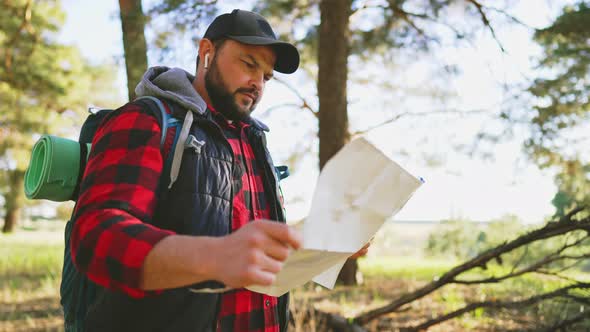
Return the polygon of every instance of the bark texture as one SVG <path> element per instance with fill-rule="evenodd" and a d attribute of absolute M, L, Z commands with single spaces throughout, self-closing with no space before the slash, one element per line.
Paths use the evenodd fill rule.
<path fill-rule="evenodd" d="M 126 66 L 128 95 L 130 101 L 135 98 L 134 89 L 141 79 L 143 74 L 147 69 L 147 47 L 144 33 L 145 23 L 145 17 L 142 9 L 141 0 L 119 0 L 121 22 L 122 26 L 125 62 Z"/>

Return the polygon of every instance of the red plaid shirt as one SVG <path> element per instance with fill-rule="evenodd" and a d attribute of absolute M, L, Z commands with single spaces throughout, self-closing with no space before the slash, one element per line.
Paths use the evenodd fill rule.
<path fill-rule="evenodd" d="M 149 225 L 156 206 L 157 188 L 163 165 L 160 143 L 161 129 L 156 119 L 150 112 L 132 104 L 127 104 L 113 113 L 98 129 L 92 143 L 92 148 L 82 181 L 75 216 L 76 220 L 70 241 L 72 257 L 77 267 L 87 275 L 89 279 L 106 288 L 121 291 L 132 297 L 139 298 L 156 292 L 139 289 L 140 273 L 145 257 L 158 242 L 173 232 Z M 251 147 L 245 136 L 246 124 L 229 125 L 225 120 L 217 121 L 222 126 L 235 155 L 236 164 L 234 178 L 234 192 L 232 232 L 254 219 L 268 219 L 270 215 L 260 176 Z M 223 294 L 218 319 L 218 331 L 278 331 L 277 298 L 255 293 L 242 289 Z M 164 151 L 169 151 L 175 131 L 172 127 L 168 132 Z"/>
<path fill-rule="evenodd" d="M 135 104 L 127 104 L 110 115 L 98 129 L 92 141 L 92 147 L 84 174 L 80 186 L 80 192 L 75 211 L 75 221 L 70 241 L 72 257 L 78 269 L 85 273 L 89 279 L 106 288 L 122 291 L 132 297 L 140 298 L 149 293 L 139 288 L 141 268 L 145 258 L 150 251 L 160 240 L 174 233 L 149 225 L 156 206 L 157 188 L 163 165 L 160 143 L 161 129 L 154 115 Z M 173 129 L 166 136 L 172 137 Z"/>
<path fill-rule="evenodd" d="M 234 193 L 232 217 L 232 232 L 236 230 L 253 220 L 270 218 L 270 211 L 259 170 L 260 166 L 256 162 L 252 148 L 247 138 L 245 131 L 248 125 L 242 122 L 230 122 L 222 115 L 210 107 L 216 121 L 223 131 L 225 136 L 230 144 L 234 155 L 234 170 L 233 189 Z M 279 332 L 277 305 L 278 301 L 276 297 L 255 293 L 245 289 L 240 289 L 228 292 L 222 295 L 217 327 L 217 331 L 229 332 L 240 331 Z"/>

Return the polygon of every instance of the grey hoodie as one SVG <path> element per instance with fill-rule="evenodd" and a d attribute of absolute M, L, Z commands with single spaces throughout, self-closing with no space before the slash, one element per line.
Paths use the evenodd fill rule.
<path fill-rule="evenodd" d="M 171 188 L 178 176 L 185 147 L 191 145 L 191 141 L 189 137 L 189 132 L 193 122 L 193 112 L 201 115 L 205 113 L 207 109 L 206 103 L 193 87 L 192 83 L 196 77 L 179 68 L 170 68 L 162 66 L 149 68 L 146 72 L 135 90 L 137 96 L 151 96 L 163 99 L 171 100 L 183 107 L 191 111 L 186 113 L 178 139 L 179 144 L 176 144 L 171 165 L 169 188 Z"/>
<path fill-rule="evenodd" d="M 192 84 L 195 77 L 181 68 L 171 68 L 163 66 L 156 66 L 148 69 L 135 89 L 135 92 L 138 97 L 145 96 L 152 96 L 164 99 L 172 100 L 176 102 L 180 105 L 198 114 L 202 114 L 206 111 L 207 105 L 203 99 L 194 88 Z"/>

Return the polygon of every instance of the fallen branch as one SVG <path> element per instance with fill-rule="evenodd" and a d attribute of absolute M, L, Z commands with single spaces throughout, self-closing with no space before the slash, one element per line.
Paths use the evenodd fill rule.
<path fill-rule="evenodd" d="M 559 297 L 566 297 L 571 289 L 590 289 L 590 283 L 580 283 L 560 288 L 554 291 L 530 297 L 523 300 L 515 301 L 490 301 L 478 302 L 469 304 L 462 308 L 449 313 L 427 321 L 416 326 L 400 329 L 403 331 L 411 332 L 412 331 L 421 331 L 445 321 L 458 317 L 464 314 L 480 308 L 508 309 L 515 308 L 519 308 L 532 305 L 548 299 Z"/>
<path fill-rule="evenodd" d="M 478 267 L 484 268 L 491 260 L 496 259 L 500 256 L 513 250 L 531 243 L 556 236 L 565 234 L 575 230 L 584 230 L 590 233 L 590 216 L 580 220 L 574 220 L 573 217 L 585 208 L 579 207 L 568 214 L 556 222 L 549 222 L 543 227 L 520 236 L 515 239 L 488 250 L 480 254 L 474 258 L 462 264 L 455 267 L 443 275 L 438 279 L 426 285 L 411 293 L 406 294 L 386 305 L 372 310 L 358 316 L 352 321 L 359 325 L 364 325 L 376 318 L 389 313 L 395 312 L 404 305 L 421 298 L 446 285 L 456 283 L 457 281 L 456 277 L 465 272 Z"/>

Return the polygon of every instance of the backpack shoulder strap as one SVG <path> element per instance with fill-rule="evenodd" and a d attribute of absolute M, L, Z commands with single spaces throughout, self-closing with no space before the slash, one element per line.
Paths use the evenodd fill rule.
<path fill-rule="evenodd" d="M 167 112 L 165 107 L 162 101 L 156 97 L 150 96 L 141 96 L 133 101 L 151 101 L 151 103 L 145 103 L 150 111 L 153 112 L 161 126 L 161 134 L 160 145 L 162 149 L 165 143 L 168 126 L 168 120 L 173 117 Z M 156 108 L 150 107 L 150 104 L 153 105 L 155 104 Z"/>
<path fill-rule="evenodd" d="M 165 175 L 170 174 L 174 158 L 178 149 L 176 147 L 181 135 L 181 128 L 182 122 L 172 115 L 174 113 L 173 109 L 174 105 L 172 102 L 166 103 L 170 108 L 172 114 L 171 114 L 166 111 L 165 102 L 153 96 L 143 96 L 134 100 L 147 106 L 147 109 L 151 111 L 158 120 L 161 126 L 161 137 L 160 144 L 162 155 L 164 159 L 164 165 L 159 187 L 162 194 L 169 189 L 170 177 Z M 173 140 L 170 146 L 166 146 L 166 140 L 168 132 L 170 128 L 175 128 Z"/>

